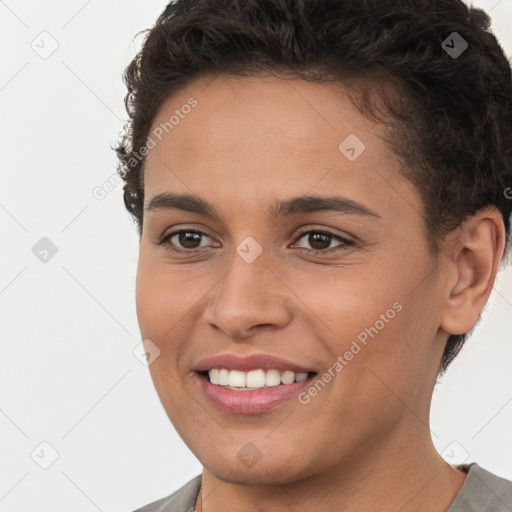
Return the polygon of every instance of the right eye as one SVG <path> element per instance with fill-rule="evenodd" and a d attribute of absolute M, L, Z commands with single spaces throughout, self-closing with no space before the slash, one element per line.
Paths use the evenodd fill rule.
<path fill-rule="evenodd" d="M 158 239 L 157 244 L 163 246 L 169 250 L 190 254 L 195 254 L 204 250 L 204 246 L 200 245 L 204 239 L 204 237 L 210 238 L 208 235 L 201 231 L 189 229 L 182 229 L 170 233 Z"/>

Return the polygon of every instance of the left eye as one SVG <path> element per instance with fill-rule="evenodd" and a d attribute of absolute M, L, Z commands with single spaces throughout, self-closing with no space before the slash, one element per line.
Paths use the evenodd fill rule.
<path fill-rule="evenodd" d="M 298 240 L 304 239 L 307 234 L 307 242 L 313 247 L 312 249 L 304 248 L 315 253 L 328 252 L 345 249 L 348 246 L 353 245 L 354 242 L 350 240 L 329 232 L 312 230 L 310 231 L 301 233 Z M 333 240 L 337 240 L 341 242 L 336 248 L 329 247 Z"/>

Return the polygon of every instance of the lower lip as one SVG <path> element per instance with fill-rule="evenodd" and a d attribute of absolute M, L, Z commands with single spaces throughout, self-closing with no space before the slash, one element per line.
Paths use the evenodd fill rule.
<path fill-rule="evenodd" d="M 315 374 L 304 381 L 286 385 L 279 385 L 266 388 L 244 391 L 239 391 L 233 390 L 217 385 L 211 383 L 202 374 L 197 374 L 201 382 L 202 391 L 217 408 L 225 412 L 249 415 L 263 413 L 278 408 L 289 400 L 297 396 L 303 388 L 310 385 L 310 381 L 314 378 Z"/>

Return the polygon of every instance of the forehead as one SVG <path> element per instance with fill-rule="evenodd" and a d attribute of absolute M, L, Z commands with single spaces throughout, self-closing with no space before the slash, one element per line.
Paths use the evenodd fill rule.
<path fill-rule="evenodd" d="M 402 193 L 411 194 L 411 185 L 399 175 L 400 161 L 380 137 L 383 133 L 382 128 L 362 115 L 352 103 L 341 84 L 322 84 L 296 79 L 281 79 L 264 75 L 247 77 L 222 75 L 198 78 L 163 102 L 149 133 L 155 144 L 147 156 L 145 176 L 146 204 L 152 196 L 170 190 L 208 196 L 215 195 L 219 202 L 247 204 L 262 196 L 283 197 L 314 192 L 318 194 L 331 194 L 334 190 L 357 201 L 371 195 L 384 206 L 390 201 L 402 200 L 400 192 L 391 194 L 389 189 L 403 188 Z"/>

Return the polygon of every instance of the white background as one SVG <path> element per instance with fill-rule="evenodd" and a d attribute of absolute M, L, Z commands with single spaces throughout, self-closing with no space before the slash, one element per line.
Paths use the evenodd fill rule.
<path fill-rule="evenodd" d="M 0 36 L 3 60 L 0 70 L 1 156 L 0 218 L 2 233 L 0 288 L 1 333 L 0 478 L 0 512 L 24 511 L 127 512 L 172 492 L 201 471 L 201 466 L 175 433 L 160 404 L 146 368 L 132 353 L 140 341 L 136 317 L 134 295 L 138 243 L 135 228 L 122 203 L 122 184 L 117 184 L 101 201 L 92 196 L 93 189 L 115 179 L 117 161 L 113 149 L 126 118 L 123 101 L 125 89 L 120 76 L 143 39 L 135 34 L 153 25 L 167 1 L 92 0 L 52 1 L 0 0 Z M 475 461 L 495 473 L 512 480 L 512 268 L 502 273 L 480 326 L 435 392 L 432 413 L 432 428 L 435 445 L 449 463 Z M 493 29 L 510 56 L 511 52 L 512 0 L 475 1 L 493 16 Z M 45 236 L 57 247 L 57 253 L 44 264 L 33 254 L 32 247 Z M 58 44 L 56 51 L 45 59 L 36 53 L 50 50 Z M 59 456 L 47 470 L 39 466 L 50 463 L 54 449 Z"/>

